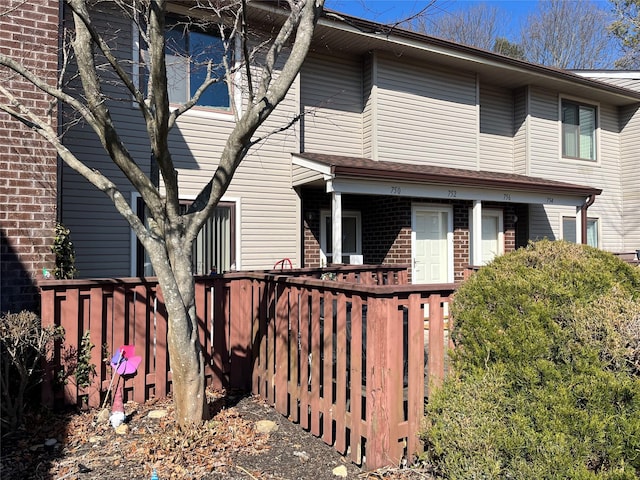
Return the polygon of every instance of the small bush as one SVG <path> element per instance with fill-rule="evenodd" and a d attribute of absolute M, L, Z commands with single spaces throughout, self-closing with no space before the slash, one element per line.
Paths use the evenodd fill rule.
<path fill-rule="evenodd" d="M 72 242 L 70 238 L 70 230 L 60 223 L 56 223 L 54 231 L 55 235 L 53 244 L 51 249 L 55 256 L 56 265 L 53 272 L 56 279 L 72 279 L 77 274 L 77 270 L 75 266 L 75 250 Z"/>
<path fill-rule="evenodd" d="M 0 318 L 0 359 L 2 363 L 2 371 L 0 376 L 2 421 L 12 430 L 21 425 L 26 405 L 26 394 L 29 389 L 41 382 L 40 360 L 46 355 L 54 340 L 63 338 L 64 333 L 61 327 L 42 328 L 40 319 L 34 312 L 24 311 L 19 313 L 7 313 Z"/>
<path fill-rule="evenodd" d="M 632 479 L 640 474 L 640 272 L 609 254 L 589 247 L 561 242 L 542 241 L 499 258 L 479 271 L 456 292 L 452 309 L 455 325 L 453 336 L 456 347 L 452 358 L 456 375 L 429 399 L 424 437 L 431 460 L 446 478 L 515 478 Z"/>

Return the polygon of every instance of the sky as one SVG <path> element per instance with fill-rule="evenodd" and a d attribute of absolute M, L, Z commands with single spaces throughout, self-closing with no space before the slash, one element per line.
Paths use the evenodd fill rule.
<path fill-rule="evenodd" d="M 428 0 L 326 0 L 325 7 L 334 10 L 355 16 L 382 23 L 392 23 L 419 11 L 432 2 Z M 500 34 L 505 37 L 514 40 L 520 30 L 520 24 L 525 20 L 527 15 L 536 10 L 538 0 L 493 0 L 489 1 L 477 0 L 436 0 L 435 6 L 431 7 L 436 14 L 439 10 L 454 11 L 471 7 L 480 3 L 484 3 L 491 7 L 495 7 L 501 13 L 500 17 L 503 23 Z M 591 0 L 602 8 L 609 9 L 610 4 L 609 0 Z M 565 0 L 576 4 L 577 11 L 580 3 L 587 0 Z"/>

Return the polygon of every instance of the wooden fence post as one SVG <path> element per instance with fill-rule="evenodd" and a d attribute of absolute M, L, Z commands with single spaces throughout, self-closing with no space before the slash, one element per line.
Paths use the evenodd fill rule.
<path fill-rule="evenodd" d="M 252 378 L 251 379 L 252 341 L 252 295 L 251 280 L 242 279 L 230 284 L 230 312 L 237 312 L 229 317 L 230 343 L 229 347 L 230 355 L 230 370 L 229 381 L 231 389 L 247 390 L 251 388 Z"/>
<path fill-rule="evenodd" d="M 429 347 L 428 364 L 429 386 L 433 385 L 436 386 L 441 384 L 444 377 L 444 318 L 442 306 L 442 298 L 440 294 L 432 294 L 429 298 Z"/>
<path fill-rule="evenodd" d="M 403 379 L 402 356 L 402 338 L 403 334 L 402 319 L 398 312 L 396 298 L 379 298 L 369 297 L 367 315 L 367 356 L 366 360 L 367 396 L 366 404 L 367 420 L 367 428 L 366 465 L 368 469 L 375 469 L 389 465 L 399 465 L 403 451 L 402 445 L 398 441 L 403 408 L 402 383 Z"/>
<path fill-rule="evenodd" d="M 51 408 L 54 403 L 54 396 L 53 392 L 54 380 L 54 362 L 57 345 L 52 345 L 47 351 L 44 360 L 44 375 L 43 384 L 41 392 L 41 399 L 43 406 Z M 46 289 L 42 289 L 41 296 L 41 323 L 43 328 L 56 326 L 55 321 L 55 289 L 50 288 Z"/>

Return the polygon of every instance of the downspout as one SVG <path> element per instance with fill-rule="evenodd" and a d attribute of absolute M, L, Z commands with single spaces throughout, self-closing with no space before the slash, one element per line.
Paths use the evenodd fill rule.
<path fill-rule="evenodd" d="M 590 206 L 594 203 L 596 197 L 595 193 L 589 196 L 581 209 L 581 244 L 587 244 L 587 211 Z"/>

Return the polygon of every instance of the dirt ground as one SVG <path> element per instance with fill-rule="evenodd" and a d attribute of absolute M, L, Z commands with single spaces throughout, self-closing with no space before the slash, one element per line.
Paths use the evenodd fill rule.
<path fill-rule="evenodd" d="M 49 414 L 30 415 L 25 428 L 14 434 L 2 435 L 0 477 L 5 480 L 40 479 L 45 480 L 150 479 L 154 469 L 159 479 L 246 480 L 287 480 L 310 479 L 316 480 L 355 479 L 433 479 L 426 469 L 403 469 L 391 467 L 368 473 L 342 457 L 330 446 L 291 422 L 257 398 L 248 396 L 211 395 L 210 400 L 212 419 L 200 428 L 187 432 L 178 431 L 174 425 L 171 399 L 151 401 L 141 405 L 130 402 L 125 405 L 126 423 L 117 430 L 98 416 L 100 410 L 53 415 Z"/>

